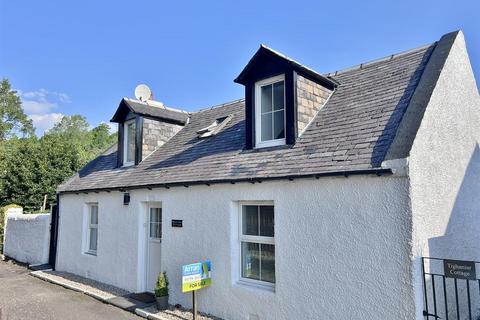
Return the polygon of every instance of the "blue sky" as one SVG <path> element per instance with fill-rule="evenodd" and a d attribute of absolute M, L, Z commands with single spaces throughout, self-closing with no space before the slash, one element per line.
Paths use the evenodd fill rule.
<path fill-rule="evenodd" d="M 192 111 L 243 97 L 243 87 L 232 82 L 260 45 L 264 43 L 320 72 L 329 72 L 412 48 L 438 40 L 442 34 L 459 29 L 464 30 L 477 81 L 480 77 L 480 1 L 420 1 L 207 1 L 149 1 L 145 0 L 125 1 L 48 1 L 0 0 L 0 77 L 10 79 L 13 87 L 21 92 L 25 109 L 34 121 L 40 134 L 64 115 L 83 114 L 93 126 L 109 120 L 123 96 L 133 97 L 134 87 L 140 83 L 147 83 L 154 93 L 154 97 L 167 105 Z"/>

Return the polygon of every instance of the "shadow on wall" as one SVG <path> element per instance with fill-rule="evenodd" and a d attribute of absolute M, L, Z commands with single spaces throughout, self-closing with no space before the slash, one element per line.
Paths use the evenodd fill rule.
<path fill-rule="evenodd" d="M 480 261 L 480 149 L 477 142 L 465 172 L 463 180 L 458 192 L 450 217 L 447 227 L 443 236 L 428 239 L 430 256 L 455 259 Z"/>
<path fill-rule="evenodd" d="M 448 259 L 480 261 L 480 149 L 477 143 L 464 174 L 463 180 L 456 197 L 444 235 L 428 239 L 429 251 L 429 256 Z M 434 313 L 436 303 L 437 315 L 445 319 L 448 308 L 449 319 L 469 319 L 468 304 L 468 289 L 470 293 L 472 319 L 480 319 L 480 281 L 469 281 L 470 288 L 466 289 L 467 280 L 458 280 L 457 286 L 458 296 L 458 317 L 457 312 L 454 279 L 446 278 L 444 284 L 441 277 L 435 276 L 436 285 L 432 281 L 432 276 L 428 276 L 426 283 L 429 309 L 429 313 Z M 427 263 L 430 272 L 443 275 L 443 264 L 438 260 L 436 263 Z M 476 264 L 478 280 L 480 275 L 480 264 Z M 435 301 L 433 294 L 433 286 L 436 286 Z M 447 308 L 445 308 L 445 292 L 447 296 Z"/>

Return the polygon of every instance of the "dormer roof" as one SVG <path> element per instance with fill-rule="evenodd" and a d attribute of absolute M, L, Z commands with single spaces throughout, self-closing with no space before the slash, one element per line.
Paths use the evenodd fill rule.
<path fill-rule="evenodd" d="M 135 114 L 158 120 L 164 122 L 175 124 L 184 125 L 187 123 L 189 116 L 188 112 L 163 106 L 157 102 L 149 101 L 144 102 L 127 98 L 123 98 L 110 122 L 120 123 L 125 121 L 125 117 L 131 112 Z"/>
<path fill-rule="evenodd" d="M 296 71 L 299 71 L 309 76 L 317 81 L 321 84 L 331 89 L 335 88 L 338 84 L 334 79 L 323 75 L 311 69 L 291 58 L 270 48 L 262 43 L 260 47 L 241 72 L 236 78 L 234 82 L 245 85 L 252 76 L 253 74 L 257 75 L 262 66 L 265 65 L 265 61 L 268 61 L 268 64 L 279 64 L 291 68 Z"/>

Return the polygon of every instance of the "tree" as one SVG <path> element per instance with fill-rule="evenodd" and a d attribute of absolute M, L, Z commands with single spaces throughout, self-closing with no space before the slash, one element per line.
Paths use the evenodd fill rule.
<path fill-rule="evenodd" d="M 91 136 L 90 139 L 91 143 L 90 147 L 92 150 L 99 151 L 104 149 L 115 142 L 116 136 L 115 134 L 111 135 L 109 132 L 110 129 L 108 125 L 104 123 L 102 123 L 90 131 Z"/>
<path fill-rule="evenodd" d="M 34 136 L 34 128 L 31 120 L 27 117 L 22 108 L 21 101 L 15 90 L 11 90 L 10 82 L 6 79 L 3 79 L 0 84 L 0 141 L 16 136 L 17 133 L 21 132 L 24 137 Z"/>
<path fill-rule="evenodd" d="M 83 137 L 87 134 L 89 129 L 89 125 L 85 117 L 80 115 L 74 115 L 70 116 L 63 116 L 60 122 L 55 124 L 53 128 L 48 131 L 48 134 L 62 134 L 67 137 L 76 138 Z"/>
<path fill-rule="evenodd" d="M 26 212 L 36 211 L 43 205 L 43 196 L 47 194 L 47 204 L 55 203 L 55 196 L 57 187 L 75 173 L 83 166 L 116 141 L 116 134 L 110 135 L 108 124 L 101 124 L 91 130 L 86 118 L 80 115 L 65 116 L 50 130 L 38 139 L 33 133 L 33 127 L 23 112 L 20 99 L 10 88 L 8 81 L 4 80 L 1 85 L 0 100 L 1 105 L 0 132 L 0 207 L 8 204 L 15 203 L 24 207 Z M 17 137 L 16 132 L 24 132 L 23 137 Z"/>

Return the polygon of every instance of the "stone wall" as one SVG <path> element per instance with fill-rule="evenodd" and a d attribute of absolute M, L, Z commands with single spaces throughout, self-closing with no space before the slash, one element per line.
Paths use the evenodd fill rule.
<path fill-rule="evenodd" d="M 142 160 L 148 156 L 154 151 L 161 146 L 183 128 L 183 126 L 163 122 L 149 119 L 145 118 L 143 125 L 143 132 L 142 155 Z"/>
<path fill-rule="evenodd" d="M 315 82 L 308 79 L 300 75 L 297 75 L 296 85 L 297 97 L 297 108 L 298 112 L 297 117 L 298 134 L 300 135 L 304 130 L 320 109 L 325 103 L 332 91 Z"/>

